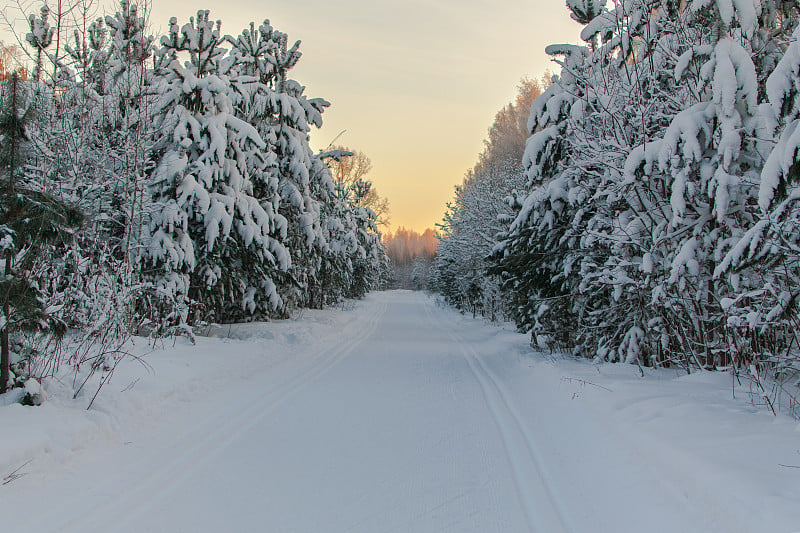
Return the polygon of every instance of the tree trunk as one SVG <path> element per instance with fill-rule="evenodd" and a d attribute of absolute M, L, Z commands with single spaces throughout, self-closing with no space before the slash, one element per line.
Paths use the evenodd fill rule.
<path fill-rule="evenodd" d="M 7 392 L 10 378 L 10 354 L 9 331 L 10 309 L 9 298 L 9 294 L 7 293 L 2 305 L 3 309 L 3 317 L 5 322 L 0 333 L 0 394 Z M 3 272 L 4 277 L 8 280 L 10 271 L 10 263 L 12 259 L 12 254 L 7 252 Z"/>
<path fill-rule="evenodd" d="M 6 194 L 6 202 L 14 198 L 14 181 L 16 169 L 17 148 L 17 102 L 18 76 L 15 71 L 11 77 L 11 110 L 13 114 L 12 125 L 10 161 L 8 163 L 8 180 Z M 10 307 L 9 302 L 10 290 L 4 295 L 3 308 L 3 317 L 5 322 L 0 333 L 0 394 L 7 392 L 10 372 L 9 319 Z M 9 280 L 10 266 L 14 254 L 7 251 L 3 271 L 5 278 Z"/>
<path fill-rule="evenodd" d="M 10 349 L 9 342 L 8 323 L 6 323 L 0 332 L 0 394 L 7 392 L 10 378 Z M 3 313 L 7 321 L 8 319 L 9 307 L 6 302 L 3 306 Z"/>

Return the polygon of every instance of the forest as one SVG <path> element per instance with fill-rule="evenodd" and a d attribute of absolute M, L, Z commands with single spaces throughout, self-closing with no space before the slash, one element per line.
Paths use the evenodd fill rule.
<path fill-rule="evenodd" d="M 28 16 L 23 49 L 3 47 L 0 241 L 3 253 L 1 390 L 69 363 L 76 368 L 76 384 L 92 373 L 110 371 L 129 335 L 189 335 L 203 325 L 290 317 L 303 308 L 321 308 L 386 286 L 433 290 L 454 306 L 475 316 L 513 321 L 535 348 L 644 366 L 731 371 L 773 383 L 769 398 L 795 394 L 800 373 L 798 330 L 800 188 L 797 180 L 800 55 L 797 3 L 657 0 L 568 0 L 569 15 L 582 26 L 582 45 L 553 44 L 547 49 L 559 71 L 520 82 L 516 99 L 498 112 L 477 162 L 456 190 L 438 230 L 420 234 L 401 228 L 381 242 L 389 209 L 367 176 L 372 165 L 366 155 L 337 146 L 315 153 L 308 144 L 311 129 L 321 126 L 327 100 L 309 97 L 289 73 L 301 58 L 300 46 L 265 20 L 231 36 L 205 10 L 181 24 L 173 17 L 164 36 L 151 36 L 142 6 L 124 0 L 113 15 L 93 19 L 77 5 L 54 13 L 46 6 Z M 66 331 L 80 332 L 67 350 L 59 341 Z M 14 62 L 14 51 L 28 57 L 25 69 Z"/>
<path fill-rule="evenodd" d="M 394 233 L 390 232 L 384 235 L 382 241 L 385 247 L 386 253 L 391 265 L 391 276 L 388 282 L 388 287 L 415 290 L 422 290 L 427 289 L 430 270 L 436 254 L 439 241 L 439 236 L 435 231 L 429 228 L 421 233 L 400 226 Z"/>
<path fill-rule="evenodd" d="M 2 6 L 0 54 L 0 519 L 6 531 L 287 531 L 370 533 L 381 531 L 510 533 L 796 531 L 800 515 L 800 0 L 566 0 L 560 21 L 549 3 L 308 1 L 271 5 L 275 24 L 303 30 L 291 39 L 265 18 L 230 30 L 205 9 L 188 18 L 151 21 L 151 0 L 58 0 L 13 0 L 19 13 L 12 25 Z M 536 64 L 509 36 L 520 21 L 531 44 L 562 21 L 579 30 L 579 40 L 546 46 L 549 63 Z M 322 50 L 324 93 L 357 103 L 346 114 L 361 143 L 344 136 L 329 101 L 315 95 L 311 52 Z M 506 75 L 498 55 L 519 56 L 536 66 L 536 76 Z M 424 231 L 428 199 L 444 205 L 442 222 Z M 253 3 L 216 6 L 233 20 Z M 323 120 L 339 134 L 320 150 Z M 403 200 L 419 211 L 403 219 Z M 396 199 L 393 226 L 386 191 Z"/>
<path fill-rule="evenodd" d="M 634 1 L 568 0 L 571 17 L 582 25 L 582 45 L 554 44 L 547 48 L 561 72 L 533 86 L 522 85 L 518 100 L 499 113 L 478 163 L 457 189 L 442 225 L 443 237 L 430 284 L 452 304 L 474 313 L 510 319 L 531 335 L 532 345 L 606 361 L 619 361 L 648 366 L 677 366 L 689 372 L 698 369 L 732 369 L 756 379 L 773 378 L 772 399 L 786 391 L 796 396 L 800 370 L 798 351 L 799 240 L 798 129 L 800 114 L 800 54 L 797 2 Z"/>
<path fill-rule="evenodd" d="M 121 348 L 130 335 L 193 335 L 193 328 L 207 324 L 289 317 L 299 309 L 321 307 L 364 295 L 387 278 L 388 268 L 375 213 L 367 204 L 373 187 L 368 180 L 334 177 L 329 166 L 355 154 L 338 149 L 315 154 L 309 145 L 309 131 L 320 126 L 328 101 L 310 97 L 290 73 L 301 58 L 300 46 L 265 20 L 231 36 L 204 10 L 183 23 L 172 17 L 165 35 L 150 36 L 145 11 L 138 3 L 121 0 L 113 15 L 92 19 L 81 4 L 60 4 L 55 12 L 46 6 L 28 16 L 23 48 L 4 47 L 0 110 L 0 244 L 4 277 L 0 283 L 2 350 L 0 389 L 24 385 L 29 376 L 45 376 L 64 364 L 75 368 L 76 395 L 92 373 L 109 373 L 124 352 Z M 16 65 L 14 51 L 30 58 Z M 57 341 L 68 331 L 69 347 Z"/>

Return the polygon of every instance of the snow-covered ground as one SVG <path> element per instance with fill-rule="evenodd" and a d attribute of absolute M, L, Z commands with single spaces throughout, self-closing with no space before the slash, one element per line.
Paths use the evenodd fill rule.
<path fill-rule="evenodd" d="M 121 366 L 90 412 L 83 410 L 89 399 L 68 400 L 66 384 L 46 383 L 50 399 L 40 408 L 5 405 L 0 408 L 0 531 L 167 531 L 171 532 L 234 531 L 375 533 L 382 532 L 800 532 L 800 423 L 751 404 L 747 386 L 735 390 L 728 375 L 645 370 L 644 378 L 630 365 L 601 365 L 531 353 L 526 336 L 442 308 L 424 294 L 399 291 L 373 294 L 350 310 L 307 312 L 299 320 L 225 328 L 194 346 L 182 340 L 144 356 L 151 370 L 132 360 Z M 138 354 L 150 351 L 140 340 Z"/>

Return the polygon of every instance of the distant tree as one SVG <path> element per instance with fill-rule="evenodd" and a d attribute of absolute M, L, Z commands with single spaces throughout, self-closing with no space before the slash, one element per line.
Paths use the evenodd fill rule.
<path fill-rule="evenodd" d="M 20 80 L 28 80 L 27 71 L 22 62 L 22 52 L 17 46 L 11 45 L 7 45 L 0 40 L 0 82 L 9 79 L 13 73 L 17 73 Z"/>
<path fill-rule="evenodd" d="M 527 124 L 532 103 L 549 83 L 545 77 L 541 81 L 522 78 L 516 98 L 497 113 L 484 142 L 484 149 L 475 165 L 455 189 L 454 199 L 450 202 L 440 227 L 442 240 L 431 276 L 431 286 L 441 293 L 449 303 L 474 313 L 481 312 L 495 318 L 500 310 L 499 279 L 486 270 L 490 265 L 487 260 L 495 247 L 497 234 L 505 227 L 504 221 L 513 215 L 514 204 L 509 204 L 509 198 L 525 189 L 526 181 L 522 160 L 529 132 Z"/>
<path fill-rule="evenodd" d="M 383 238 L 386 248 L 386 252 L 391 264 L 394 283 L 397 287 L 418 290 L 427 288 L 427 274 L 436 254 L 438 243 L 438 237 L 435 231 L 429 228 L 421 233 L 401 227 L 393 234 L 389 234 Z"/>
<path fill-rule="evenodd" d="M 394 234 L 389 233 L 384 238 L 384 242 L 387 248 L 387 254 L 394 264 L 403 264 L 403 265 L 412 263 L 416 258 L 421 256 L 432 257 L 436 254 L 438 244 L 436 231 L 429 228 L 420 233 L 400 226 Z"/>
<path fill-rule="evenodd" d="M 369 189 L 359 196 L 358 205 L 369 208 L 375 213 L 377 225 L 385 229 L 388 225 L 390 212 L 388 199 L 380 195 L 369 176 L 372 170 L 372 163 L 369 157 L 362 151 L 356 151 L 344 146 L 333 146 L 329 150 L 351 155 L 327 158 L 326 162 L 331 171 L 332 176 L 335 182 L 345 187 L 354 187 L 360 181 L 369 183 Z"/>
<path fill-rule="evenodd" d="M 499 170 L 519 169 L 520 174 L 523 170 L 522 159 L 526 142 L 530 134 L 528 127 L 528 119 L 532 103 L 550 84 L 551 75 L 547 73 L 538 80 L 525 77 L 521 79 L 517 88 L 517 95 L 515 99 L 497 112 L 484 143 L 484 149 L 471 173 L 476 175 Z"/>

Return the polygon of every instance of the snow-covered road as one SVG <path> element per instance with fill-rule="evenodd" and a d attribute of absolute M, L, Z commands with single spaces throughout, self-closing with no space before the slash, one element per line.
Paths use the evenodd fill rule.
<path fill-rule="evenodd" d="M 156 394 L 157 405 L 140 399 L 143 416 L 128 415 L 101 434 L 101 442 L 84 442 L 66 454 L 0 488 L 0 531 L 60 531 L 191 532 L 258 531 L 282 533 L 479 532 L 669 532 L 800 531 L 800 472 L 778 464 L 800 462 L 800 432 L 794 420 L 769 416 L 730 396 L 717 377 L 683 379 L 657 372 L 640 379 L 636 367 L 555 360 L 531 354 L 525 337 L 442 308 L 424 294 L 398 291 L 371 295 L 353 310 L 337 312 L 338 321 L 285 333 L 282 340 L 303 334 L 302 343 L 280 342 L 254 325 L 242 339 L 201 343 L 198 350 L 248 370 L 209 373 L 180 394 Z M 757 451 L 768 444 L 773 458 Z"/>

